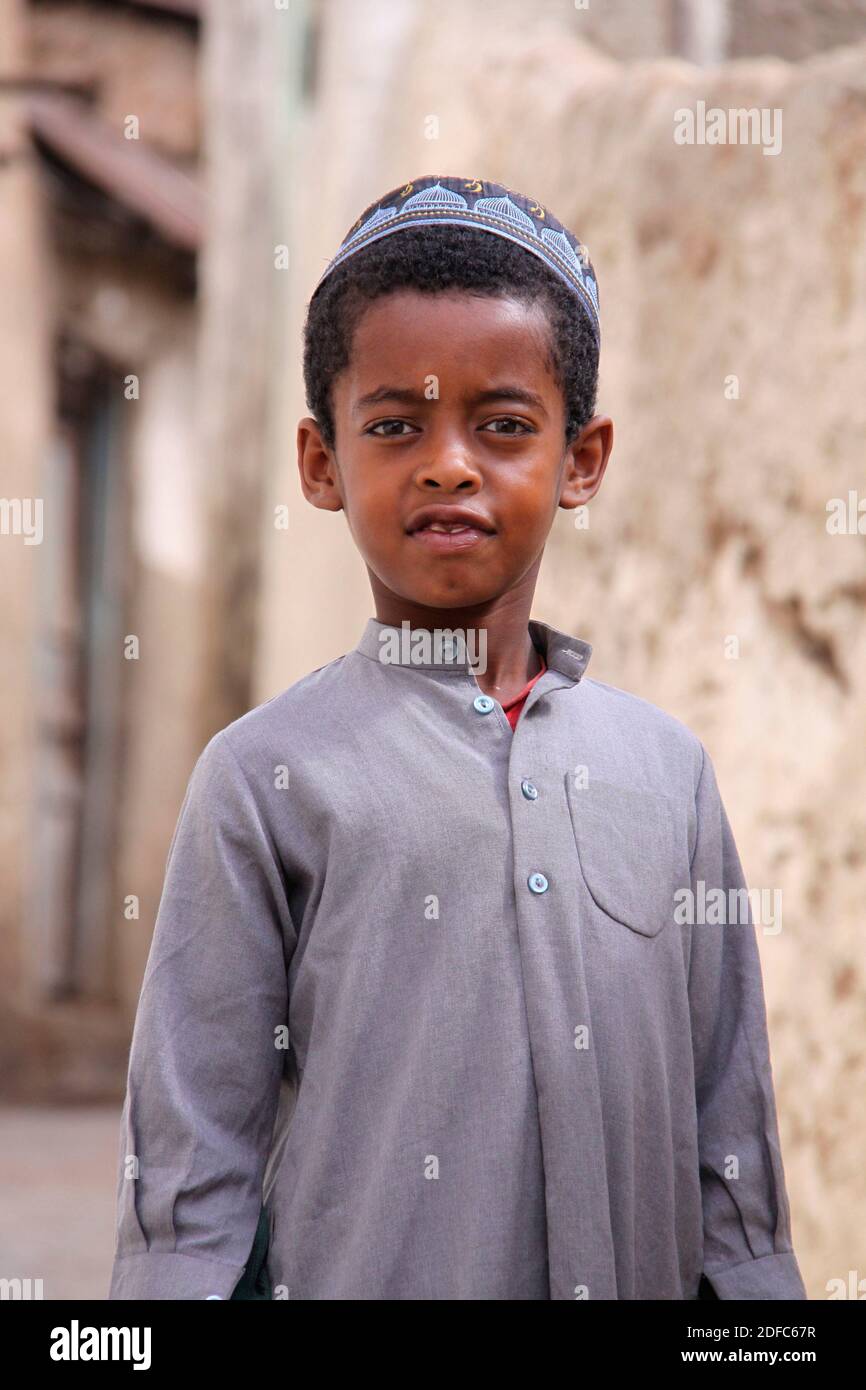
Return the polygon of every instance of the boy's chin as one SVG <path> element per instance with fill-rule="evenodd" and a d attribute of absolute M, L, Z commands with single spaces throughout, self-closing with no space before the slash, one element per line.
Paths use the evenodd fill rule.
<path fill-rule="evenodd" d="M 499 591 L 488 584 L 467 582 L 463 584 L 409 584 L 401 588 L 400 592 L 402 597 L 413 604 L 433 610 L 447 611 L 471 608 L 488 603 L 497 597 Z"/>

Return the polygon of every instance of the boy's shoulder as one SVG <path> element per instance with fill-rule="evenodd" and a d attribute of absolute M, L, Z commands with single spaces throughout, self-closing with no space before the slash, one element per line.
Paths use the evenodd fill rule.
<path fill-rule="evenodd" d="M 586 675 L 574 689 L 580 692 L 583 720 L 590 719 L 595 735 L 604 735 L 610 744 L 624 750 L 630 750 L 644 765 L 648 760 L 661 770 L 666 767 L 672 771 L 675 765 L 690 773 L 694 785 L 699 780 L 706 756 L 704 744 L 697 734 L 680 719 L 640 696 Z"/>
<path fill-rule="evenodd" d="M 587 675 L 582 678 L 579 689 L 590 695 L 598 709 L 613 720 L 686 743 L 701 745 L 698 736 L 682 720 L 648 700 L 624 689 L 599 680 Z"/>
<path fill-rule="evenodd" d="M 196 766 L 203 770 L 209 767 L 222 773 L 241 770 L 249 771 L 262 757 L 278 756 L 284 762 L 298 751 L 327 740 L 341 709 L 345 710 L 345 683 L 341 679 L 348 652 L 308 673 L 218 730 L 202 749 Z"/>
<path fill-rule="evenodd" d="M 282 742 L 296 738 L 303 741 L 328 724 L 330 714 L 339 708 L 345 697 L 344 668 L 350 654 L 346 653 L 310 672 L 270 698 L 262 702 L 224 727 L 214 738 L 228 743 L 235 753 L 266 743 L 275 738 Z"/>

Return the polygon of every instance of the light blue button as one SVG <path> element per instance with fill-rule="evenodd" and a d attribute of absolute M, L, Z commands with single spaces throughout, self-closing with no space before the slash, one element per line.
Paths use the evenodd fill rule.
<path fill-rule="evenodd" d="M 488 714 L 493 710 L 495 702 L 491 697 L 484 695 L 479 695 L 474 700 L 474 707 L 480 714 Z"/>
<path fill-rule="evenodd" d="M 541 872 L 535 872 L 528 877 L 528 885 L 532 893 L 541 894 L 547 891 L 549 886 L 548 880 Z"/>
<path fill-rule="evenodd" d="M 206 1296 L 205 1301 L 216 1299 L 221 1301 L 223 1296 L 215 1294 Z"/>
<path fill-rule="evenodd" d="M 537 798 L 539 793 L 537 789 L 531 781 L 524 779 L 521 783 L 521 790 L 525 798 L 532 800 Z"/>

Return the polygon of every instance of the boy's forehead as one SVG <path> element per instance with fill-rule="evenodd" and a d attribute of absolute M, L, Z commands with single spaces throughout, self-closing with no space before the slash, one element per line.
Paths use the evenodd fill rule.
<path fill-rule="evenodd" d="M 546 375 L 549 352 L 549 323 L 543 306 L 504 295 L 484 296 L 446 292 L 434 295 L 400 290 L 372 302 L 356 326 L 347 373 L 351 390 L 366 390 L 369 378 L 387 373 L 413 378 L 419 375 L 457 373 L 466 376 L 499 370 L 510 365 L 524 373 Z"/>
<path fill-rule="evenodd" d="M 356 322 L 356 335 L 360 340 L 381 339 L 384 330 L 403 339 L 437 338 L 445 334 L 453 341 L 455 331 L 481 339 L 499 340 L 513 334 L 541 328 L 550 323 L 543 303 L 507 293 L 482 294 L 450 289 L 432 293 L 407 287 L 394 290 L 371 301 Z"/>

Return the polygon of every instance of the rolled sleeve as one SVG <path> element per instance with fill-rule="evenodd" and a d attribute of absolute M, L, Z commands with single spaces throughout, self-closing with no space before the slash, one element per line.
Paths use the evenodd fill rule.
<path fill-rule="evenodd" d="M 194 1257 L 182 1254 L 151 1251 L 146 1253 L 121 1256 L 115 1260 L 110 1295 L 111 1300 L 188 1300 L 213 1298 L 230 1299 L 243 1271 L 243 1266 Z"/>
<path fill-rule="evenodd" d="M 109 1299 L 163 1299 L 230 1298 L 245 1269 L 261 1212 L 263 1175 L 269 1152 L 285 1052 L 281 1046 L 287 1021 L 287 970 L 294 938 L 279 857 L 257 799 L 223 732 L 210 741 L 193 770 L 170 848 L 163 890 L 135 1020 L 121 1125 L 116 1247 Z"/>
<path fill-rule="evenodd" d="M 722 1270 L 707 1271 L 706 1276 L 720 1300 L 803 1300 L 807 1297 L 796 1258 L 792 1250 L 750 1260 L 740 1265 Z"/>
<path fill-rule="evenodd" d="M 792 1246 L 790 1216 L 779 1138 L 759 951 L 750 903 L 745 913 L 731 911 L 732 903 L 748 903 L 744 896 L 733 900 L 729 891 L 747 888 L 734 839 L 719 793 L 712 761 L 705 750 L 696 796 L 697 826 L 691 873 L 693 903 L 720 888 L 724 890 L 725 915 L 720 923 L 698 921 L 693 925 L 689 971 L 704 1242 L 703 1272 L 719 1299 L 806 1299 L 807 1295 Z"/>

